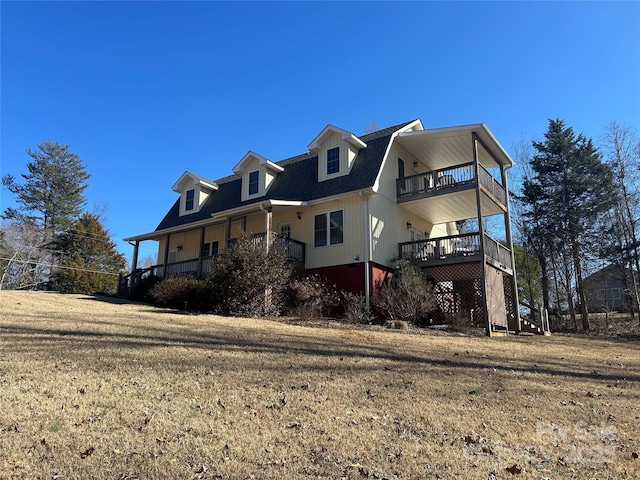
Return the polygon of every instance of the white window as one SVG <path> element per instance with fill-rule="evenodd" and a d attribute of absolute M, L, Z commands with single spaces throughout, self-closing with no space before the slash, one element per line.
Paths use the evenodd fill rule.
<path fill-rule="evenodd" d="M 340 148 L 338 147 L 327 150 L 327 175 L 333 174 L 335 173 L 339 173 L 340 169 Z"/>
<path fill-rule="evenodd" d="M 211 242 L 203 243 L 201 251 L 201 257 L 217 256 L 219 252 L 219 245 L 218 241 L 215 241 Z"/>
<path fill-rule="evenodd" d="M 249 182 L 248 186 L 249 190 L 249 195 L 253 195 L 258 193 L 259 189 L 259 171 L 254 171 L 249 173 Z"/>
<path fill-rule="evenodd" d="M 611 298 L 615 300 L 617 300 L 621 299 L 621 289 L 619 288 L 611 288 Z"/>
<path fill-rule="evenodd" d="M 597 292 L 597 299 L 600 300 L 605 300 L 605 290 L 603 289 L 598 289 Z"/>
<path fill-rule="evenodd" d="M 191 189 L 186 192 L 186 194 L 185 211 L 189 211 L 194 209 L 194 205 L 195 191 L 194 189 Z"/>
<path fill-rule="evenodd" d="M 344 218 L 343 210 L 340 210 L 316 215 L 314 218 L 314 246 L 319 247 L 329 245 L 342 244 L 344 241 L 343 235 Z"/>

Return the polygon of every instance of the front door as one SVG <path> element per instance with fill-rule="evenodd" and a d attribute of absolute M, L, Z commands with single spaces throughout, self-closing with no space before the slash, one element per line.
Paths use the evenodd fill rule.
<path fill-rule="evenodd" d="M 281 237 L 286 238 L 290 238 L 291 232 L 291 224 L 289 223 L 283 223 L 285 224 L 280 224 L 279 233 Z"/>

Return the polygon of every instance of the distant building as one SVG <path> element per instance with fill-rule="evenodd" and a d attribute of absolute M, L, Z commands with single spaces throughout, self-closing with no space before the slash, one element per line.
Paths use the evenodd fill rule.
<path fill-rule="evenodd" d="M 609 265 L 584 279 L 584 283 L 588 305 L 589 312 L 603 312 L 607 311 L 630 312 L 633 304 L 633 280 L 630 270 L 618 265 Z"/>

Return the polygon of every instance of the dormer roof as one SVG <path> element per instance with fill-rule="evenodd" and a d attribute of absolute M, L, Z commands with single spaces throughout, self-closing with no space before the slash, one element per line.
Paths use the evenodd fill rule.
<path fill-rule="evenodd" d="M 307 147 L 310 152 L 317 153 L 321 146 L 320 146 L 325 137 L 333 133 L 337 133 L 341 136 L 342 140 L 349 143 L 359 150 L 360 149 L 366 148 L 367 144 L 351 132 L 332 125 L 328 124 L 312 141 Z"/>
<path fill-rule="evenodd" d="M 233 168 L 232 171 L 236 174 L 241 174 L 246 167 L 247 163 L 251 162 L 252 159 L 256 159 L 259 161 L 259 165 L 264 167 L 277 173 L 280 173 L 284 171 L 284 168 L 278 165 L 264 157 L 250 150 L 243 157 Z"/>
<path fill-rule="evenodd" d="M 186 180 L 192 179 L 194 185 L 212 191 L 218 190 L 218 186 L 216 182 L 207 179 L 191 172 L 185 171 L 172 187 L 172 190 L 178 193 L 181 193 L 183 188 L 182 186 Z"/>

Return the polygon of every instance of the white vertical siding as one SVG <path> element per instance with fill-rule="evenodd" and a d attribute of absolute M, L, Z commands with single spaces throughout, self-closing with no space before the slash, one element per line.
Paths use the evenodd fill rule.
<path fill-rule="evenodd" d="M 365 253 L 364 234 L 364 201 L 357 195 L 338 201 L 326 202 L 301 209 L 302 217 L 300 221 L 295 220 L 292 224 L 292 236 L 297 239 L 306 243 L 306 269 L 353 263 L 356 256 L 363 262 Z M 331 212 L 343 209 L 343 220 L 344 224 L 343 237 L 344 243 L 335 245 L 329 245 L 321 247 L 314 247 L 314 217 L 318 214 Z"/>

